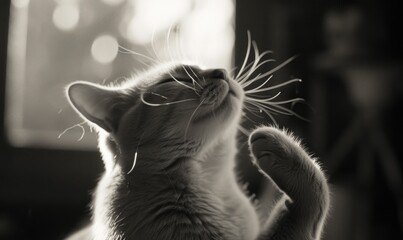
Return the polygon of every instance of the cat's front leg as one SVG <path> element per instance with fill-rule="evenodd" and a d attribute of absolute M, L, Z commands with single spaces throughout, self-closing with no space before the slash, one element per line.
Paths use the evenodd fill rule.
<path fill-rule="evenodd" d="M 252 132 L 249 139 L 249 143 L 253 161 L 262 173 L 276 184 L 288 197 L 281 203 L 284 207 L 277 207 L 265 225 L 258 239 L 277 240 L 289 240 L 293 239 L 298 240 L 308 240 L 319 239 L 329 206 L 329 191 L 326 179 L 320 168 L 317 164 L 291 135 L 274 127 L 261 127 Z"/>

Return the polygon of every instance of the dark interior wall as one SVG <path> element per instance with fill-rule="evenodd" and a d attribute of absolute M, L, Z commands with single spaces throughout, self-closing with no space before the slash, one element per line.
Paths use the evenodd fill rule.
<path fill-rule="evenodd" d="M 401 80 L 403 65 L 402 57 L 403 50 L 402 37 L 398 30 L 401 26 L 398 3 L 379 1 L 296 1 L 291 0 L 279 1 L 237 1 L 235 65 L 242 65 L 247 43 L 246 33 L 248 29 L 261 50 L 274 50 L 273 57 L 280 62 L 295 54 L 299 57 L 275 75 L 284 81 L 293 76 L 300 77 L 303 81 L 302 85 L 294 88 L 294 94 L 306 99 L 313 111 L 301 111 L 312 120 L 308 123 L 293 117 L 279 117 L 279 124 L 295 132 L 297 136 L 302 137 L 306 146 L 319 158 L 327 173 L 334 190 L 333 215 L 327 225 L 325 239 L 401 239 L 403 231 L 402 190 L 402 152 L 400 147 L 401 119 L 396 113 L 400 111 L 403 93 Z M 381 95 L 388 95 L 382 105 L 370 105 Z M 347 50 L 343 54 L 332 49 L 344 44 Z M 346 17 L 350 13 L 356 21 Z M 332 20 L 334 25 L 325 27 Z M 247 176 L 256 181 L 260 181 L 252 176 Z M 364 96 L 365 100 L 360 102 L 359 98 Z"/>
<path fill-rule="evenodd" d="M 4 125 L 5 89 L 6 79 L 8 29 L 10 1 L 0 1 L 0 137 L 0 239 L 59 239 L 89 215 L 87 206 L 90 202 L 90 190 L 94 188 L 96 180 L 102 171 L 102 163 L 97 152 L 69 151 L 42 149 L 18 148 L 11 146 L 7 141 Z"/>

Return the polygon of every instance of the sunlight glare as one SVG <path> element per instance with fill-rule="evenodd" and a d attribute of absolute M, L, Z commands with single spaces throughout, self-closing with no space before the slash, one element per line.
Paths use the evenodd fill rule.
<path fill-rule="evenodd" d="M 213 1 L 215 0 L 206 0 L 199 3 L 192 14 L 186 18 L 181 27 L 181 38 L 183 39 L 184 51 L 192 58 L 203 62 L 208 67 L 217 67 L 230 68 L 232 59 L 227 57 L 232 55 L 235 39 L 234 27 L 232 23 L 233 22 L 234 8 L 233 4 L 231 0 Z"/>
<path fill-rule="evenodd" d="M 126 37 L 135 44 L 146 44 L 150 42 L 152 37 L 153 31 L 157 33 L 167 29 L 180 21 L 185 15 L 189 13 L 191 9 L 192 1 L 186 0 L 135 0 L 133 4 L 134 16 L 130 21 L 126 31 Z"/>

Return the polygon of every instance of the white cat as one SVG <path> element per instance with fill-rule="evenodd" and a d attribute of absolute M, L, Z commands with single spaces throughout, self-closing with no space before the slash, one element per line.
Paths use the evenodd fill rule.
<path fill-rule="evenodd" d="M 236 138 L 246 98 L 242 84 L 229 77 L 224 69 L 203 69 L 199 66 L 173 63 L 160 66 L 121 85 L 107 87 L 84 82 L 75 82 L 68 87 L 67 94 L 71 104 L 78 113 L 98 130 L 99 146 L 105 166 L 105 172 L 94 193 L 92 223 L 67 239 L 124 239 L 147 240 L 157 239 L 191 240 L 202 239 L 253 240 L 257 239 L 286 240 L 320 239 L 329 204 L 329 189 L 324 175 L 316 163 L 290 134 L 272 127 L 259 127 L 250 134 L 249 144 L 253 162 L 267 179 L 274 182 L 285 194 L 266 220 L 259 220 L 257 209 L 240 187 L 235 172 Z"/>

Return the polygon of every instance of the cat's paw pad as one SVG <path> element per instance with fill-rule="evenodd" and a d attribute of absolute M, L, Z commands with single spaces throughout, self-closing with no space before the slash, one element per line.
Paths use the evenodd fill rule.
<path fill-rule="evenodd" d="M 251 152 L 256 159 L 257 160 L 265 159 L 273 161 L 279 157 L 285 157 L 290 154 L 290 150 L 295 147 L 292 139 L 283 132 L 277 128 L 271 127 L 261 127 L 252 132 L 249 138 L 249 143 Z"/>

